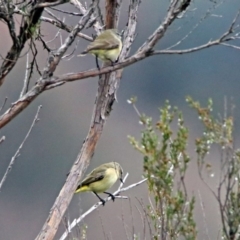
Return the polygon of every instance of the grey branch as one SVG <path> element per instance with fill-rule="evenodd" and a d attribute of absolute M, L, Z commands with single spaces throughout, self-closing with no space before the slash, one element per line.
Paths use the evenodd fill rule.
<path fill-rule="evenodd" d="M 26 94 L 29 84 L 30 79 L 29 76 L 29 53 L 27 53 L 26 65 L 25 76 L 22 90 L 20 94 L 20 98 L 25 94 Z"/>
<path fill-rule="evenodd" d="M 86 14 L 87 8 L 87 6 L 83 6 L 83 5 L 80 1 L 76 0 L 70 0 L 70 3 L 83 14 Z M 99 34 L 100 30 L 104 27 L 97 21 L 96 22 L 96 18 L 95 14 L 91 16 L 90 22 L 94 22 L 93 26 L 96 32 Z M 99 4 L 99 3 L 95 5 L 95 10 Z"/>
<path fill-rule="evenodd" d="M 81 13 L 71 12 L 56 8 L 52 7 L 51 8 L 51 9 L 59 12 L 64 13 L 68 15 L 76 16 L 80 17 L 78 16 L 83 16 L 83 14 Z"/>
<path fill-rule="evenodd" d="M 4 142 L 6 139 L 5 135 L 4 137 L 3 135 L 0 139 L 0 144 Z"/>
<path fill-rule="evenodd" d="M 1 107 L 0 108 L 0 113 L 4 108 L 8 98 L 6 96 L 4 100 L 4 101 Z"/>
<path fill-rule="evenodd" d="M 56 52 L 52 52 L 52 56 L 49 56 L 49 59 L 48 66 L 44 69 L 43 76 L 44 81 L 50 77 L 52 75 L 63 56 L 68 49 L 74 41 L 78 33 L 79 32 L 87 25 L 94 11 L 95 6 L 98 2 L 98 0 L 96 0 L 89 9 L 80 20 L 70 33 L 62 45 L 60 46 Z M 45 85 L 42 86 L 45 87 Z"/>
<path fill-rule="evenodd" d="M 39 3 L 34 7 L 37 8 L 43 8 L 55 6 L 63 4 L 67 2 L 66 0 L 56 0 L 58 1 L 49 2 L 45 2 Z"/>
<path fill-rule="evenodd" d="M 49 18 L 42 16 L 41 19 L 43 21 L 51 24 L 57 27 L 58 28 L 59 28 L 68 32 L 71 32 L 72 31 L 72 27 L 69 26 L 62 21 L 58 19 L 59 20 Z M 87 35 L 80 32 L 76 35 L 79 37 L 84 39 L 88 41 L 92 41 L 93 39 L 93 38 Z"/>

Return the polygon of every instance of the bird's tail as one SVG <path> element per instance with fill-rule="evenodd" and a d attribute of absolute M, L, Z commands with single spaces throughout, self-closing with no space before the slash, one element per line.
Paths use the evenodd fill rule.
<path fill-rule="evenodd" d="M 83 192 L 88 191 L 89 191 L 89 188 L 90 187 L 86 186 L 79 185 L 75 191 L 75 193 Z"/>
<path fill-rule="evenodd" d="M 86 50 L 82 52 L 82 53 L 76 56 L 81 57 L 82 57 L 86 55 L 88 52 Z"/>

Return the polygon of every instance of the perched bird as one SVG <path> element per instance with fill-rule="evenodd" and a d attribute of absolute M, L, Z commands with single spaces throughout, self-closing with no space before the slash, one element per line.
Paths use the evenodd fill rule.
<path fill-rule="evenodd" d="M 119 163 L 115 162 L 109 162 L 111 163 L 106 163 L 101 165 L 88 174 L 86 178 L 82 181 L 81 181 L 76 190 L 75 193 L 83 192 L 88 191 L 92 191 L 99 199 L 102 203 L 104 206 L 105 202 L 98 194 L 99 193 L 104 193 L 109 195 L 112 199 L 114 202 L 115 196 L 110 193 L 105 191 L 107 190 L 114 185 L 114 183 L 119 179 L 122 183 L 122 176 L 123 172 L 122 168 Z"/>
<path fill-rule="evenodd" d="M 120 53 L 122 49 L 122 42 L 121 37 L 118 33 L 116 29 L 109 29 L 104 31 L 97 36 L 94 41 L 89 44 L 86 49 L 86 50 L 81 53 L 80 56 L 89 53 L 95 55 L 97 68 L 100 70 L 99 64 L 98 62 L 98 58 L 102 60 L 104 62 L 111 62 L 112 65 L 117 61 Z"/>

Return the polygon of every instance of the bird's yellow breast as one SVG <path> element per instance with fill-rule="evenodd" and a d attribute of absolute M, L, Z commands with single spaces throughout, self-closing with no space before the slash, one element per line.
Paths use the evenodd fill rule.
<path fill-rule="evenodd" d="M 102 180 L 91 183 L 89 186 L 90 191 L 95 191 L 93 192 L 100 193 L 106 191 L 113 186 L 113 184 L 117 181 L 118 177 L 116 170 L 117 169 L 111 168 L 110 168 L 105 171 L 105 175 L 103 179 Z"/>
<path fill-rule="evenodd" d="M 121 48 L 115 48 L 117 49 L 105 50 L 94 50 L 88 51 L 94 55 L 97 55 L 101 60 L 105 62 L 106 61 L 110 61 L 115 62 L 118 58 L 119 55 L 121 51 Z"/>

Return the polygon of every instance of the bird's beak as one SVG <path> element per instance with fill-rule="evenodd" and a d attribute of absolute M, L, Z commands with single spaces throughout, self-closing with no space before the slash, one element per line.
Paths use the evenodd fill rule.
<path fill-rule="evenodd" d="M 121 183 L 123 183 L 123 179 L 121 177 L 120 179 Z"/>

